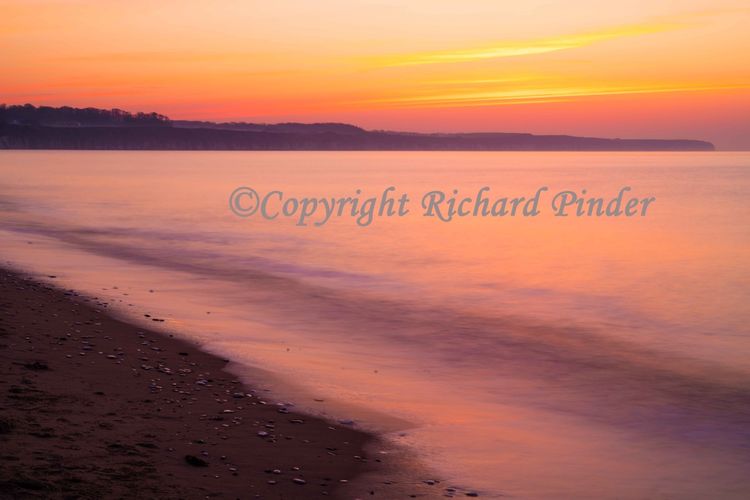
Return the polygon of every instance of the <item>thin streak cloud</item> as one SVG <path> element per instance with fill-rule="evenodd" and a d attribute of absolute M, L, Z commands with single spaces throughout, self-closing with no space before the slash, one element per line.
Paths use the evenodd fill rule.
<path fill-rule="evenodd" d="M 398 107 L 415 107 L 478 106 L 490 106 L 516 104 L 555 102 L 577 98 L 616 95 L 709 91 L 749 89 L 750 83 L 733 85 L 655 86 L 631 87 L 570 87 L 539 89 L 522 89 L 491 91 L 401 97 L 371 100 L 366 103 Z"/>
<path fill-rule="evenodd" d="M 398 66 L 469 62 L 487 59 L 524 56 L 541 54 L 589 46 L 595 43 L 613 39 L 651 34 L 669 31 L 685 27 L 681 23 L 653 23 L 627 26 L 587 33 L 566 35 L 521 41 L 514 41 L 500 42 L 491 46 L 460 50 L 451 50 L 380 57 L 373 59 L 377 63 L 384 66 Z"/>

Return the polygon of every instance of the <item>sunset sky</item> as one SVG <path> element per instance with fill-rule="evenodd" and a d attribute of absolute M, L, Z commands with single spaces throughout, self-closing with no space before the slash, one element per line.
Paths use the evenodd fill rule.
<path fill-rule="evenodd" d="M 0 102 L 103 107 L 163 113 L 173 118 L 236 121 L 343 121 L 369 128 L 423 131 L 500 131 L 628 137 L 690 138 L 711 140 L 721 149 L 750 149 L 750 5 L 747 1 L 659 0 L 621 2 L 530 0 L 512 2 L 496 0 L 250 1 L 0 1 Z"/>

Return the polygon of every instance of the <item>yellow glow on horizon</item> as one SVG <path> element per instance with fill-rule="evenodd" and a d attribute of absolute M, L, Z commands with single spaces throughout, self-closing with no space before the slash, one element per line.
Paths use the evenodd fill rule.
<path fill-rule="evenodd" d="M 614 95 L 643 94 L 737 90 L 750 89 L 750 83 L 735 85 L 698 85 L 688 86 L 682 85 L 662 86 L 624 87 L 580 87 L 534 88 L 458 93 L 380 99 L 367 101 L 362 104 L 379 104 L 401 106 L 474 106 L 503 105 L 525 103 L 559 102 L 575 98 Z"/>

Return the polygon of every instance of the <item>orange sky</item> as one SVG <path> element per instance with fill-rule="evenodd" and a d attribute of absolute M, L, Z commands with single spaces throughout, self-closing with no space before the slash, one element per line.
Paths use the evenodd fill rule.
<path fill-rule="evenodd" d="M 711 140 L 722 149 L 750 149 L 750 8 L 746 1 L 658 0 L 621 2 L 526 0 L 517 3 L 495 0 L 261 1 L 0 1 L 0 102 L 106 107 L 160 112 L 175 118 L 262 121 L 346 121 L 370 128 L 430 131 L 516 131 L 626 137 L 696 138 Z"/>

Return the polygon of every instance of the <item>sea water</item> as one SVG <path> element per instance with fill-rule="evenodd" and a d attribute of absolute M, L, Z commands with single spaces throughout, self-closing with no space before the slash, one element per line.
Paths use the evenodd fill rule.
<path fill-rule="evenodd" d="M 371 428 L 412 450 L 442 480 L 478 490 L 484 496 L 510 495 L 519 498 L 746 498 L 750 493 L 750 228 L 750 154 L 738 152 L 695 153 L 378 152 L 130 152 L 0 151 L 0 262 L 109 303 L 108 309 L 144 324 L 153 316 L 167 321 L 148 325 L 186 336 L 235 361 L 239 373 L 305 409 Z M 323 224 L 297 224 L 299 217 L 283 215 L 280 196 L 271 196 L 267 213 L 236 214 L 229 197 L 239 187 L 252 189 L 259 197 L 278 191 L 297 199 L 378 198 L 385 190 L 408 199 L 408 213 L 375 214 L 368 224 L 358 224 L 349 207 Z M 611 201 L 626 186 L 626 196 L 649 201 L 648 212 L 616 217 L 605 214 L 557 216 L 551 203 L 556 192 Z M 514 215 L 484 216 L 465 205 L 467 215 L 446 218 L 425 215 L 424 195 L 435 191 L 456 199 L 475 198 L 482 189 L 490 200 L 525 198 Z M 542 187 L 537 214 L 524 214 L 523 207 Z M 257 200 L 245 196 L 235 206 L 251 212 Z"/>

